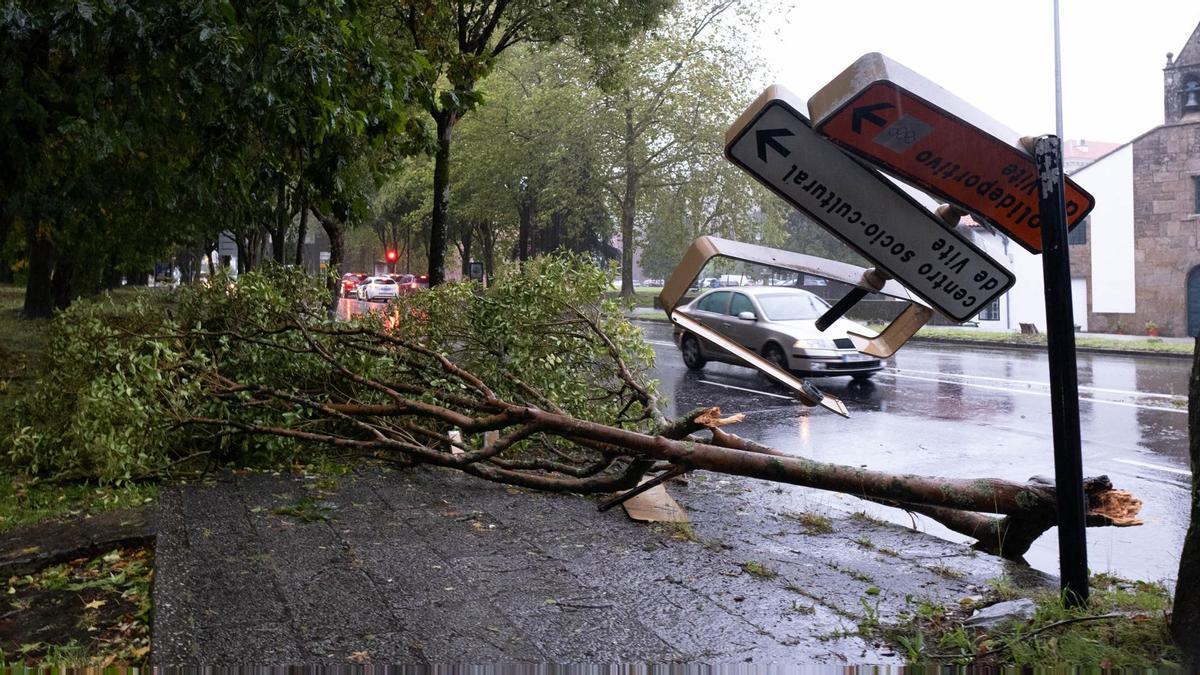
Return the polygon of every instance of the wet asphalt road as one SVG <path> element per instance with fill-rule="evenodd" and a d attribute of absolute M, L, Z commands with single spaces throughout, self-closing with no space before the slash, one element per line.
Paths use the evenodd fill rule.
<path fill-rule="evenodd" d="M 701 374 L 687 371 L 671 339 L 670 326 L 663 323 L 638 322 L 657 354 L 656 374 L 675 414 L 702 405 L 718 405 L 725 413 L 745 412 L 748 419 L 736 431 L 789 453 L 880 470 L 960 477 L 991 477 L 1022 481 L 1036 475 L 1054 476 L 1047 360 L 1043 352 L 922 344 L 905 346 L 871 382 L 857 384 L 848 377 L 817 378 L 812 381 L 825 392 L 843 398 L 852 416 L 848 419 L 792 402 L 752 370 L 710 362 Z M 1089 568 L 1152 581 L 1174 579 L 1187 523 L 1189 471 L 1187 457 L 1186 400 L 1189 359 L 1081 354 L 1079 360 L 1081 433 L 1085 476 L 1107 474 L 1117 488 L 1128 490 L 1144 501 L 1141 528 L 1088 528 Z M 1058 574 L 1056 530 L 1051 530 L 1037 542 L 1026 558 L 1035 568 Z M 829 506 L 869 512 L 897 523 L 913 525 L 909 514 L 830 493 Z M 919 516 L 918 528 L 957 542 L 965 538 Z"/>

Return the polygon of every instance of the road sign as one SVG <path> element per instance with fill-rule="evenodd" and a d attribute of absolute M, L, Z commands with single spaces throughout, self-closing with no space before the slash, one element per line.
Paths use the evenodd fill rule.
<path fill-rule="evenodd" d="M 837 146 L 815 133 L 790 92 L 777 85 L 768 88 L 726 133 L 726 157 L 851 246 L 943 314 L 959 322 L 969 320 L 1014 283 L 1012 274 L 938 219 L 882 175 L 841 151 Z"/>
<path fill-rule="evenodd" d="M 920 75 L 876 52 L 863 56 L 813 96 L 807 105 L 818 132 L 902 179 L 957 205 L 999 228 L 1032 253 L 1042 252 L 1038 190 L 1038 172 L 1033 157 L 1020 146 L 1020 136 Z M 1068 178 L 1065 197 L 1069 228 L 1081 222 L 1094 206 L 1094 198 Z"/>

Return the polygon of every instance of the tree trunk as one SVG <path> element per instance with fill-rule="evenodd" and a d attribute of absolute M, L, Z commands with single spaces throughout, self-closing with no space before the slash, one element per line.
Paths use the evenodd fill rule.
<path fill-rule="evenodd" d="M 626 108 L 625 113 L 626 130 L 625 135 L 625 186 L 621 204 L 621 234 L 622 238 L 621 267 L 621 297 L 630 298 L 634 295 L 633 281 L 634 229 L 639 182 L 639 175 L 633 152 L 636 136 L 633 120 L 633 112 L 631 108 Z"/>
<path fill-rule="evenodd" d="M 460 241 L 461 273 L 463 279 L 470 279 L 470 267 L 474 229 L 474 224 L 464 224 L 460 236 Z"/>
<path fill-rule="evenodd" d="M 271 232 L 272 257 L 278 264 L 285 264 L 286 236 L 288 228 L 287 216 L 288 212 L 286 200 L 286 180 L 281 176 L 278 181 L 276 193 L 275 220 L 274 228 Z"/>
<path fill-rule="evenodd" d="M 1180 560 L 1171 625 L 1171 632 L 1176 644 L 1188 654 L 1194 663 L 1200 663 L 1200 338 L 1198 336 L 1189 383 L 1188 425 L 1189 429 L 1189 453 L 1191 473 L 1191 499 L 1190 522 L 1185 538 Z"/>
<path fill-rule="evenodd" d="M 330 255 L 329 266 L 326 276 L 326 286 L 330 293 L 330 313 L 336 312 L 341 297 L 340 276 L 340 267 L 343 261 L 345 247 L 344 242 L 344 225 L 333 216 L 314 210 L 314 213 L 325 232 L 330 242 Z"/>
<path fill-rule="evenodd" d="M 529 194 L 528 186 L 522 188 L 518 204 L 519 228 L 517 259 L 523 262 L 528 260 L 530 256 L 530 242 L 533 225 L 534 215 L 536 207 L 532 198 Z"/>
<path fill-rule="evenodd" d="M 302 198 L 301 203 L 297 237 L 297 243 L 294 261 L 295 265 L 300 266 L 304 265 L 304 256 L 305 238 L 307 234 L 307 230 L 309 211 L 307 201 L 307 191 Z"/>
<path fill-rule="evenodd" d="M 54 312 L 51 293 L 51 282 L 54 263 L 54 249 L 47 232 L 40 231 L 43 229 L 32 225 L 29 235 L 29 270 L 22 313 L 23 318 L 50 318 Z"/>
<path fill-rule="evenodd" d="M 449 167 L 452 132 L 457 119 L 456 114 L 452 111 L 435 111 L 433 115 L 436 122 L 437 140 L 433 180 L 433 202 L 428 257 L 428 278 L 431 288 L 445 281 L 445 252 L 447 240 L 447 227 L 450 202 L 450 176 Z"/>
<path fill-rule="evenodd" d="M 13 283 L 12 262 L 5 253 L 7 249 L 6 245 L 9 235 L 12 230 L 12 218 L 6 213 L 0 216 L 0 283 Z"/>
<path fill-rule="evenodd" d="M 58 260 L 55 268 L 50 287 L 51 300 L 56 308 L 60 310 L 67 308 L 71 302 L 74 271 L 74 263 L 67 256 Z"/>

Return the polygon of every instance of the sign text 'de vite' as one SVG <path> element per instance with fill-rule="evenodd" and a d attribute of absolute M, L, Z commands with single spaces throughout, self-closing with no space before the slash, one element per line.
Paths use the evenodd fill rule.
<path fill-rule="evenodd" d="M 812 130 L 806 117 L 796 110 L 794 96 L 775 85 L 765 92 L 727 134 L 726 154 L 729 159 L 833 233 L 945 315 L 957 321 L 968 320 L 1013 284 L 1013 275 L 945 225 L 880 174 L 858 162 Z"/>
<path fill-rule="evenodd" d="M 920 76 L 881 55 L 867 54 L 814 96 L 808 105 L 818 132 L 899 177 L 994 224 L 1035 254 L 1042 250 L 1038 204 L 1038 177 L 1033 158 L 1017 145 L 1015 134 Z M 1079 224 L 1095 204 L 1093 197 L 1068 178 L 1066 197 L 1068 226 Z"/>

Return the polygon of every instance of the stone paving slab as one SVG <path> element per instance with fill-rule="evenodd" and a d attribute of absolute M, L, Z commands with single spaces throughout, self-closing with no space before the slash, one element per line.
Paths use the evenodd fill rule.
<path fill-rule="evenodd" d="M 863 664 L 900 662 L 887 646 L 868 643 L 855 634 L 866 601 L 883 620 L 893 620 L 924 597 L 948 604 L 979 592 L 988 579 L 1008 575 L 1025 584 L 1050 583 L 1049 578 L 1020 566 L 890 524 L 831 513 L 832 533 L 808 535 L 794 517 L 817 493 L 728 476 L 697 474 L 668 488 L 694 519 L 690 529 L 633 523 L 618 509 L 599 514 L 596 499 L 531 492 L 481 481 L 456 472 L 424 468 L 403 470 L 365 469 L 337 479 L 255 473 L 223 476 L 210 483 L 162 490 L 155 585 L 153 657 L 157 665 L 345 664 L 349 661 L 408 664 L 682 662 Z M 767 567 L 767 576 L 749 573 L 744 563 L 754 561 Z"/>

